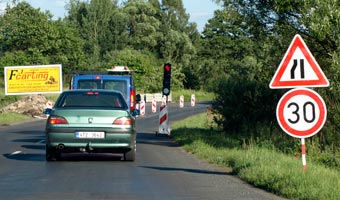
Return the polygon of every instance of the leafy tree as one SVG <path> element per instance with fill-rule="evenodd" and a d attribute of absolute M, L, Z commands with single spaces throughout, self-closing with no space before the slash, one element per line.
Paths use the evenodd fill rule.
<path fill-rule="evenodd" d="M 128 19 L 128 29 L 127 29 L 129 36 L 129 44 L 136 49 L 144 49 L 153 51 L 158 44 L 159 39 L 162 37 L 162 33 L 159 31 L 161 22 L 159 20 L 156 16 L 157 11 L 155 7 L 151 3 L 140 1 L 129 1 L 124 5 L 123 12 L 127 13 Z"/>
<path fill-rule="evenodd" d="M 162 0 L 162 3 L 161 8 L 163 11 L 164 18 L 163 19 L 163 28 L 166 28 L 174 30 L 181 32 L 186 32 L 188 24 L 189 16 L 185 11 L 182 0 Z"/>
<path fill-rule="evenodd" d="M 59 63 L 63 64 L 65 72 L 70 71 L 82 62 L 83 56 L 81 49 L 82 49 L 82 41 L 77 34 L 77 30 L 70 27 L 66 27 L 61 21 L 52 21 L 52 16 L 48 13 L 43 13 L 38 9 L 33 8 L 27 3 L 23 2 L 11 7 L 7 7 L 4 15 L 0 19 L 0 26 L 2 27 L 0 31 L 0 51 L 2 55 L 0 59 L 3 65 L 27 65 L 44 64 Z"/>
<path fill-rule="evenodd" d="M 117 2 L 119 1 L 113 0 L 93 0 L 88 3 L 78 0 L 70 0 L 70 3 L 68 5 L 68 9 L 69 15 L 66 20 L 69 23 L 74 25 L 82 34 L 82 36 L 85 41 L 85 53 L 88 59 L 87 61 L 93 70 L 94 69 L 100 66 L 100 62 L 102 57 L 107 51 L 112 49 L 118 46 L 117 42 L 116 44 L 117 39 L 113 33 L 121 33 L 120 29 L 116 31 L 112 30 L 113 26 L 119 23 L 120 20 L 117 21 L 115 17 L 121 16 L 113 13 L 118 10 Z"/>
<path fill-rule="evenodd" d="M 320 151 L 327 153 L 327 149 L 339 145 L 339 137 L 338 133 L 340 126 L 339 121 L 340 117 L 339 98 L 339 41 L 339 32 L 337 28 L 339 26 L 340 12 L 339 2 L 329 0 L 323 1 L 319 0 L 299 1 L 288 0 L 284 1 L 276 0 L 226 0 L 220 1 L 224 6 L 222 11 L 215 12 L 214 18 L 210 20 L 203 33 L 202 44 L 198 54 L 203 58 L 202 65 L 199 66 L 201 71 L 209 75 L 204 77 L 205 81 L 213 83 L 212 77 L 223 77 L 224 81 L 219 82 L 218 99 L 220 103 L 215 109 L 225 117 L 220 122 L 224 127 L 227 133 L 230 129 L 236 132 L 242 130 L 240 134 L 248 132 L 247 127 L 253 127 L 260 119 L 264 119 L 263 127 L 269 127 L 277 123 L 274 117 L 270 118 L 259 118 L 254 115 L 264 116 L 274 112 L 278 99 L 282 95 L 282 91 L 272 91 L 266 88 L 279 64 L 294 35 L 298 33 L 302 36 L 331 83 L 331 87 L 316 89 L 323 97 L 326 102 L 328 111 L 328 120 L 320 133 L 312 137 L 313 141 L 319 142 Z M 268 138 L 280 142 L 287 134 L 265 134 L 255 131 L 259 129 L 252 129 L 250 136 Z M 252 102 L 256 102 L 258 107 L 254 107 Z M 249 95 L 253 101 L 247 101 Z M 247 113 L 247 118 L 243 117 Z"/>
<path fill-rule="evenodd" d="M 39 57 L 50 52 L 52 47 L 51 43 L 55 38 L 56 28 L 49 22 L 49 18 L 38 10 L 33 8 L 29 4 L 25 3 L 20 3 L 16 6 L 12 8 L 8 7 L 6 9 L 5 15 L 1 19 L 1 48 L 1 52 L 23 51 L 30 55 L 35 55 L 31 57 L 31 64 L 36 64 L 41 63 L 41 59 Z"/>
<path fill-rule="evenodd" d="M 135 83 L 139 91 L 148 92 L 161 92 L 162 74 L 163 73 L 160 61 L 158 60 L 156 56 L 147 51 L 144 52 L 139 50 L 129 49 L 125 49 L 117 51 L 119 50 L 112 51 L 108 53 L 104 56 L 105 64 L 103 65 L 104 69 L 109 68 L 113 66 L 121 65 L 128 66 L 133 72 Z"/>

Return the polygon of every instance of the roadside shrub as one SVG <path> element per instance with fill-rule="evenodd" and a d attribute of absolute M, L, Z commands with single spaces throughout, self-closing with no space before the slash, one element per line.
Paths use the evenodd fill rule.
<path fill-rule="evenodd" d="M 218 87 L 218 91 L 215 91 L 216 95 L 216 103 L 213 107 L 214 112 L 219 114 L 223 117 L 220 119 L 216 119 L 216 123 L 221 126 L 226 133 L 231 133 L 238 134 L 242 133 L 248 136 L 251 134 L 258 134 L 258 128 L 257 124 L 265 124 L 269 125 L 276 119 L 275 114 L 276 104 L 278 101 L 277 95 L 275 93 L 268 89 L 268 85 L 262 84 L 256 81 L 252 81 L 241 79 L 231 77 L 231 78 L 221 81 Z"/>

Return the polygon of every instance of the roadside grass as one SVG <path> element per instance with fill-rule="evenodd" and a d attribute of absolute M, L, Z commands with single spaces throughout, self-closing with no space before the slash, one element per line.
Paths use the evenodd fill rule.
<path fill-rule="evenodd" d="M 25 120 L 33 118 L 27 115 L 16 113 L 4 113 L 6 114 L 1 114 L 0 117 L 0 124 L 5 124 L 13 122 Z"/>
<path fill-rule="evenodd" d="M 181 90 L 177 90 L 171 91 L 172 93 L 172 101 L 175 102 L 179 102 L 180 96 L 183 95 L 184 97 L 184 101 L 186 102 L 190 102 L 191 100 L 191 95 L 194 94 L 196 102 L 201 101 L 210 101 L 214 99 L 214 93 L 210 93 L 205 91 L 197 90 L 199 91 L 194 90 L 190 90 L 182 89 Z"/>
<path fill-rule="evenodd" d="M 303 172 L 301 159 L 291 155 L 291 156 L 279 153 L 272 149 L 268 149 L 260 147 L 255 144 L 250 145 L 246 145 L 237 138 L 223 134 L 211 125 L 206 114 L 201 114 L 172 124 L 172 137 L 188 151 L 196 155 L 200 158 L 214 164 L 224 167 L 237 176 L 255 186 L 289 199 L 310 199 L 308 200 L 319 199 L 335 200 L 340 199 L 340 175 L 338 170 L 324 167 L 307 159 L 307 170 Z"/>

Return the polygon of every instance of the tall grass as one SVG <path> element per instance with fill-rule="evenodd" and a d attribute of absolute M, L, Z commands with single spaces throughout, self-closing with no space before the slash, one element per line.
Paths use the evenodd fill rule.
<path fill-rule="evenodd" d="M 202 114 L 179 122 L 175 122 L 172 126 L 172 137 L 179 143 L 183 145 L 185 149 L 195 154 L 200 158 L 227 168 L 233 173 L 255 186 L 266 190 L 290 199 L 340 199 L 340 177 L 339 170 L 328 168 L 323 165 L 308 160 L 308 153 L 307 156 L 307 170 L 303 171 L 301 159 L 293 154 L 289 155 L 280 153 L 272 148 L 260 147 L 256 143 L 246 144 L 238 138 L 224 134 L 213 128 L 208 124 L 207 114 Z"/>

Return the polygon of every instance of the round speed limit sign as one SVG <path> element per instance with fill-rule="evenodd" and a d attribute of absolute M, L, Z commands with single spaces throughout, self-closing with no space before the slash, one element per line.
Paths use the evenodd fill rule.
<path fill-rule="evenodd" d="M 293 89 L 284 94 L 277 105 L 276 114 L 278 122 L 282 129 L 288 134 L 294 137 L 299 138 L 305 138 L 310 137 L 317 133 L 323 126 L 326 120 L 327 112 L 325 103 L 321 96 L 313 90 L 305 88 L 300 88 L 296 89 Z"/>

